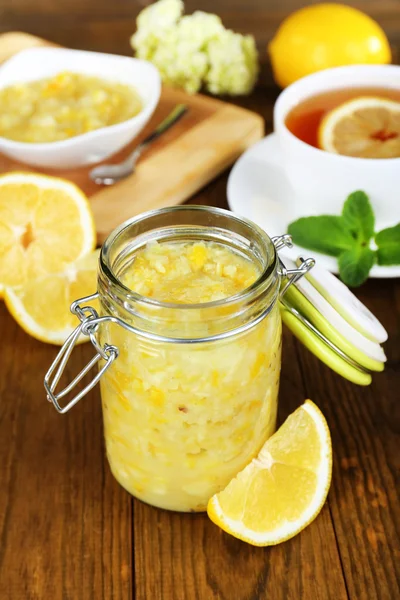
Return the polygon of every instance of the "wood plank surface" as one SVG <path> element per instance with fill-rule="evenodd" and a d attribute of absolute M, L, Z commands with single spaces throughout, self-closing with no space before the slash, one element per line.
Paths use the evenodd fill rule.
<path fill-rule="evenodd" d="M 328 500 L 319 517 L 299 536 L 274 548 L 252 548 L 222 533 L 203 515 L 183 515 L 158 510 L 133 500 L 112 478 L 104 454 L 99 393 L 96 389 L 66 416 L 59 416 L 45 400 L 42 380 L 57 349 L 37 342 L 20 330 L 0 303 L 0 328 L 2 347 L 0 369 L 0 600 L 254 600 L 393 600 L 400 598 L 400 534 L 399 465 L 400 335 L 400 280 L 371 280 L 356 292 L 382 321 L 391 336 L 385 348 L 389 360 L 384 374 L 376 374 L 370 388 L 360 388 L 342 380 L 313 357 L 285 331 L 279 414 L 280 422 L 307 397 L 311 397 L 325 413 L 332 433 L 334 456 L 333 478 Z M 51 39 L 62 45 L 129 54 L 128 38 L 134 27 L 135 14 L 148 0 L 87 0 L 83 3 L 76 0 L 35 0 L 4 0 L 0 5 L 0 29 L 19 29 Z M 213 0 L 186 1 L 188 12 L 196 8 L 218 12 L 232 29 L 254 32 L 262 49 L 283 16 L 303 4 L 300 0 Z M 365 0 L 351 3 L 377 18 L 385 28 L 396 51 L 400 44 L 400 5 L 398 0 Z M 272 106 L 278 90 L 272 86 L 265 54 L 262 84 L 253 95 L 234 101 L 264 116 L 267 131 L 271 130 Z M 190 202 L 226 207 L 226 173 L 201 190 Z M 67 374 L 78 371 L 92 354 L 87 344 L 76 349 Z"/>
<path fill-rule="evenodd" d="M 400 282 L 380 281 L 369 281 L 360 292 L 360 297 L 386 326 L 390 338 L 385 348 L 388 355 L 388 362 L 384 372 L 373 377 L 372 385 L 362 390 L 337 377 L 327 368 L 323 369 L 316 358 L 299 347 L 298 356 L 308 396 L 316 398 L 330 425 L 334 452 L 333 480 L 330 495 L 330 504 L 350 598 L 367 598 L 371 600 L 390 600 L 400 596 L 400 521 L 398 476 L 400 471 L 400 464 L 398 428 L 400 413 L 399 409 L 400 341 Z"/>
<path fill-rule="evenodd" d="M 2 362 L 0 372 L 0 592 L 1 600 L 73 600 L 95 598 L 99 600 L 127 600 L 131 598 L 131 500 L 113 478 L 105 461 L 99 398 L 97 391 L 91 394 L 65 418 L 61 418 L 44 398 L 43 372 L 54 357 L 55 347 L 39 343 L 25 334 L 8 315 L 5 306 L 0 303 L 0 326 L 2 345 Z M 67 375 L 71 378 L 71 369 L 81 369 L 90 356 L 90 347 L 86 345 L 78 347 Z"/>

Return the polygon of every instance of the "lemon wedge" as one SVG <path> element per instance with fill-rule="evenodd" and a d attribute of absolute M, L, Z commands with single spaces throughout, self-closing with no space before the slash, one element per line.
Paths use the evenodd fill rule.
<path fill-rule="evenodd" d="M 54 274 L 45 274 L 33 280 L 28 280 L 23 286 L 12 288 L 5 288 L 4 299 L 8 310 L 22 328 L 29 334 L 39 340 L 44 342 L 62 345 L 68 336 L 79 323 L 77 317 L 70 312 L 70 306 L 74 300 L 92 294 L 96 291 L 97 267 L 99 251 L 97 250 L 70 264 L 62 272 Z M 87 341 L 87 337 L 81 337 L 79 341 Z M 96 304 L 92 304 L 96 309 Z"/>
<path fill-rule="evenodd" d="M 318 131 L 318 139 L 320 148 L 329 152 L 348 156 L 364 158 L 393 158 L 400 157 L 400 102 L 378 97 L 359 97 L 343 103 L 331 111 L 323 118 Z"/>
<path fill-rule="evenodd" d="M 96 244 L 96 236 L 93 218 L 87 198 L 75 185 L 62 179 L 33 173 L 11 172 L 0 177 L 0 296 L 6 287 L 22 286 L 28 282 L 32 282 L 46 274 L 62 271 L 67 265 L 93 250 Z"/>
<path fill-rule="evenodd" d="M 331 481 L 332 461 L 332 454 L 330 433 L 325 419 L 318 407 L 308 399 L 303 405 L 296 410 L 264 445 L 257 457 L 229 483 L 225 489 L 211 498 L 207 508 L 210 519 L 228 533 L 255 546 L 275 545 L 296 535 L 315 519 L 325 502 Z"/>

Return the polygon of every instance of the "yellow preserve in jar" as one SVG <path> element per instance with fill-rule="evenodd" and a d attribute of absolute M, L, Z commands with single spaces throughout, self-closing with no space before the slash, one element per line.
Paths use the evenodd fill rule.
<path fill-rule="evenodd" d="M 166 302 L 197 304 L 201 304 L 226 298 L 242 291 L 255 282 L 259 274 L 259 270 L 253 262 L 222 245 L 211 242 L 185 242 L 159 244 L 155 241 L 139 252 L 135 257 L 131 267 L 124 274 L 121 279 L 126 286 L 143 296 L 150 297 Z"/>
<path fill-rule="evenodd" d="M 107 454 L 113 474 L 122 486 L 135 496 L 153 505 L 179 511 L 204 511 L 210 497 L 224 487 L 258 452 L 275 428 L 281 357 L 281 323 L 277 300 L 279 281 L 275 248 L 265 233 L 251 224 L 224 211 L 202 207 L 182 207 L 150 213 L 123 226 L 104 244 L 100 264 L 99 291 L 103 316 L 113 316 L 99 327 L 100 343 L 118 348 L 118 356 L 100 380 Z"/>

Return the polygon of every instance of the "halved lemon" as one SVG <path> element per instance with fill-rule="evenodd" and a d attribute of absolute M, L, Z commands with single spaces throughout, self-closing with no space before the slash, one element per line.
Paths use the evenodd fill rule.
<path fill-rule="evenodd" d="M 330 433 L 325 419 L 318 407 L 308 399 L 304 404 L 295 411 L 265 444 L 256 458 L 230 482 L 225 489 L 211 498 L 207 508 L 208 514 L 212 521 L 228 533 L 253 545 L 260 546 L 276 545 L 296 535 L 315 519 L 325 502 L 330 486 L 332 466 L 332 454 Z"/>
<path fill-rule="evenodd" d="M 0 177 L 0 296 L 5 287 L 21 286 L 30 281 L 32 282 L 46 274 L 62 271 L 67 265 L 93 250 L 96 244 L 96 235 L 93 217 L 87 198 L 80 189 L 73 184 L 62 179 L 33 173 L 11 172 Z"/>
<path fill-rule="evenodd" d="M 13 288 L 5 288 L 4 299 L 9 311 L 21 327 L 29 334 L 41 341 L 58 345 L 62 345 L 68 336 L 79 323 L 78 319 L 70 311 L 70 306 L 74 300 L 93 294 L 96 290 L 97 270 L 99 251 L 97 250 L 68 265 L 62 272 L 54 274 L 45 274 L 33 280 L 28 280 L 24 286 Z M 82 337 L 79 341 L 87 341 L 87 337 Z"/>
<path fill-rule="evenodd" d="M 329 112 L 323 119 L 318 129 L 318 139 L 320 148 L 326 151 L 347 156 L 366 158 L 393 158 L 400 157 L 400 103 L 389 99 L 377 97 L 359 97 L 345 102 Z"/>

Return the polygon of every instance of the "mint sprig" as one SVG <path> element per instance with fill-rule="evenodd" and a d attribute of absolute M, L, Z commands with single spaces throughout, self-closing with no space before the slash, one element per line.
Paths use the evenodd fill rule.
<path fill-rule="evenodd" d="M 360 286 L 367 278 L 370 270 L 375 262 L 375 252 L 368 247 L 356 246 L 351 249 L 344 252 L 338 257 L 339 271 L 341 279 L 348 285 L 355 287 Z"/>
<path fill-rule="evenodd" d="M 389 265 L 400 264 L 400 223 L 393 227 L 382 230 L 375 236 L 375 242 L 378 248 L 377 251 L 377 259 L 379 265 Z"/>
<path fill-rule="evenodd" d="M 342 215 L 343 226 L 350 232 L 351 232 L 360 244 L 367 243 L 374 236 L 375 218 L 368 196 L 362 191 L 356 191 L 349 195 L 343 206 Z"/>
<path fill-rule="evenodd" d="M 289 225 L 288 232 L 292 237 L 293 241 L 299 245 L 309 249 L 333 256 L 338 256 L 342 251 L 352 249 L 354 242 L 353 235 L 346 227 L 341 216 L 323 215 L 321 216 L 312 216 L 298 219 Z"/>
<path fill-rule="evenodd" d="M 375 216 L 367 194 L 362 191 L 356 191 L 349 195 L 345 202 L 340 216 L 330 215 L 303 217 L 291 223 L 288 228 L 288 233 L 292 236 L 293 242 L 305 248 L 333 256 L 338 258 L 339 274 L 342 281 L 351 287 L 356 287 L 365 282 L 372 267 L 376 262 L 380 265 L 395 265 L 400 264 L 400 223 L 394 226 L 375 233 Z M 371 247 L 373 239 L 375 242 L 376 250 Z"/>

